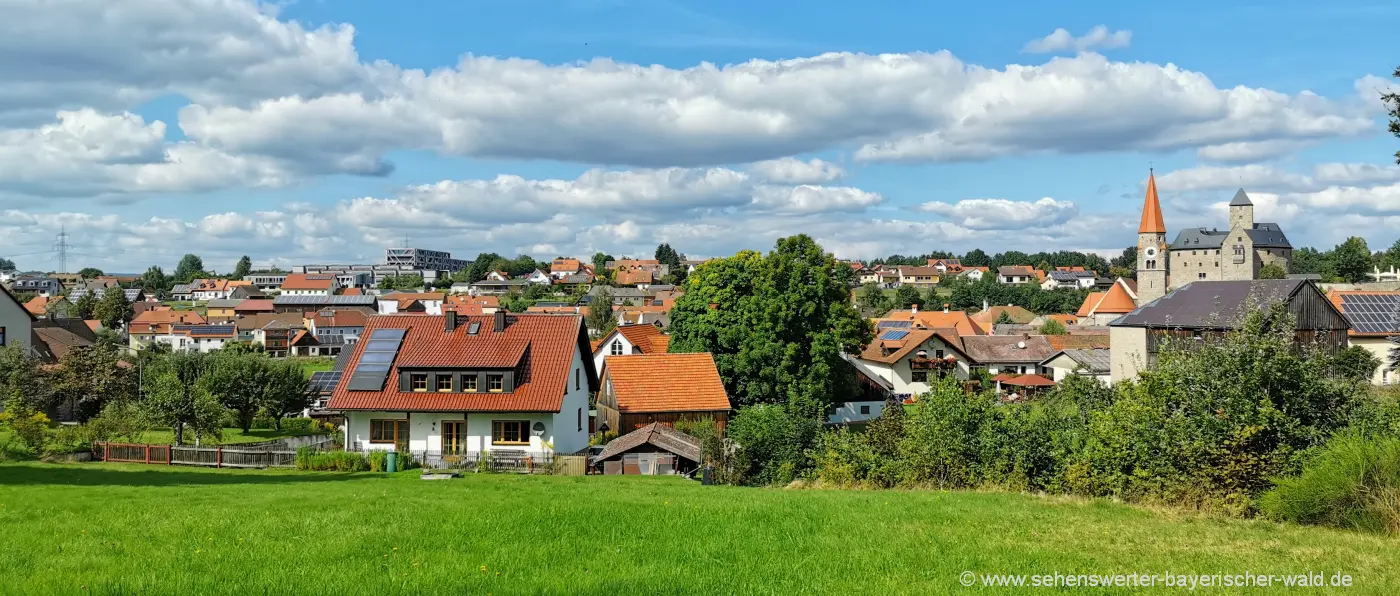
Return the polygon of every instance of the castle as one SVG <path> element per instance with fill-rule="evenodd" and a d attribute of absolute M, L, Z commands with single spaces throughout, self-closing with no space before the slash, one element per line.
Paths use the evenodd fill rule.
<path fill-rule="evenodd" d="M 1279 226 L 1274 223 L 1258 223 L 1254 221 L 1253 204 L 1243 189 L 1238 190 L 1229 205 L 1229 230 L 1190 228 L 1181 231 L 1169 246 L 1166 241 L 1167 232 L 1161 212 L 1154 174 L 1150 172 L 1138 236 L 1138 259 L 1137 292 L 1138 304 L 1146 304 L 1164 295 L 1169 291 L 1196 281 L 1245 280 L 1257 279 L 1263 266 L 1274 264 L 1288 270 L 1293 248 Z"/>

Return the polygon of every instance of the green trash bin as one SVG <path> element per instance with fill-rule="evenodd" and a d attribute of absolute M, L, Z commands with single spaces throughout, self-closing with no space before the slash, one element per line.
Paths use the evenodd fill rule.
<path fill-rule="evenodd" d="M 394 473 L 398 471 L 397 464 L 397 452 L 388 452 L 386 459 L 386 466 L 385 471 L 389 473 Z"/>

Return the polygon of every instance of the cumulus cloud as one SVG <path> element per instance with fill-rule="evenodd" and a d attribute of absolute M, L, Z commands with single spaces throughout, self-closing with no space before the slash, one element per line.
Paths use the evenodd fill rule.
<path fill-rule="evenodd" d="M 1111 32 L 1105 25 L 1097 25 L 1082 37 L 1075 37 L 1067 30 L 1063 28 L 1058 28 L 1046 37 L 1030 41 L 1024 46 L 1023 51 L 1030 53 L 1048 53 L 1069 50 L 1081 52 L 1096 48 L 1110 49 L 1127 47 L 1131 41 L 1132 33 L 1128 30 L 1120 30 Z"/>
<path fill-rule="evenodd" d="M 1267 160 L 1293 153 L 1308 145 L 1307 141 L 1285 140 L 1270 140 L 1257 142 L 1236 142 L 1202 147 L 1197 150 L 1197 155 L 1201 160 L 1224 163 L 1249 163 Z"/>
<path fill-rule="evenodd" d="M 936 202 L 926 202 L 919 207 L 920 211 L 942 215 L 960 226 L 975 230 L 1020 230 L 1061 225 L 1079 214 L 1077 206 L 1072 202 L 1046 197 L 1034 202 L 1025 202 L 1002 199 L 975 199 L 963 200 L 956 203 Z"/>
<path fill-rule="evenodd" d="M 1203 166 L 1174 171 L 1157 177 L 1158 189 L 1164 193 L 1185 193 L 1234 190 L 1241 187 L 1252 193 L 1256 191 L 1305 193 L 1320 191 L 1333 186 L 1360 187 L 1381 183 L 1400 182 L 1400 167 L 1358 163 L 1324 163 L 1316 165 L 1310 174 L 1286 171 L 1272 165 L 1258 164 L 1231 167 Z"/>
<path fill-rule="evenodd" d="M 771 182 L 795 184 L 816 184 L 834 181 L 844 177 L 847 172 L 839 165 L 818 158 L 805 161 L 792 157 L 785 157 L 779 159 L 762 161 L 751 164 L 747 167 L 749 171 Z"/>

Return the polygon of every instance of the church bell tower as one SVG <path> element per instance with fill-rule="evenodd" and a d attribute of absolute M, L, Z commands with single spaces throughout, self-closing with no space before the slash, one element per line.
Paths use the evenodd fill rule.
<path fill-rule="evenodd" d="M 1166 294 L 1168 281 L 1167 268 L 1168 248 L 1166 236 L 1167 232 L 1162 215 L 1156 186 L 1154 173 L 1150 170 L 1142 216 L 1138 233 L 1137 294 L 1139 305 L 1146 304 Z"/>

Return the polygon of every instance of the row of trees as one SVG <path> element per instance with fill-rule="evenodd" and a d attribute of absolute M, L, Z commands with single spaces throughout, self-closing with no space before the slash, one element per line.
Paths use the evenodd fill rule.
<path fill-rule="evenodd" d="M 129 358 L 118 346 L 100 343 L 92 347 L 73 347 L 60 359 L 57 367 L 47 367 L 20 347 L 0 347 L 0 386 L 6 410 L 23 419 L 30 413 L 50 413 L 71 407 L 75 419 L 83 422 L 96 417 L 124 420 L 124 426 L 173 429 L 178 444 L 183 444 L 189 431 L 197 437 L 218 435 L 227 423 L 247 431 L 256 417 L 266 416 L 279 428 L 282 419 L 307 407 L 309 396 L 303 371 L 296 362 L 271 359 L 262 354 L 230 347 L 213 353 L 170 352 L 155 346 Z"/>
<path fill-rule="evenodd" d="M 929 259 L 960 259 L 961 265 L 969 267 L 988 267 L 994 270 L 999 266 L 1029 265 L 1044 271 L 1050 271 L 1057 267 L 1081 267 L 1107 276 L 1111 267 L 1109 261 L 1096 254 L 1071 251 L 1063 251 L 1028 253 L 1017 251 L 1011 251 L 990 255 L 980 249 L 973 249 L 962 255 L 944 251 L 936 251 L 918 256 L 892 255 L 888 257 L 872 260 L 869 264 L 924 266 Z"/>
<path fill-rule="evenodd" d="M 983 305 L 1016 305 L 1039 314 L 1076 312 L 1090 291 L 1073 288 L 1062 288 L 1048 292 L 1032 284 L 1001 284 L 992 276 L 985 276 L 981 281 L 958 279 L 922 292 L 913 286 L 906 285 L 899 287 L 891 297 L 875 284 L 865 284 L 858 290 L 856 303 L 864 314 L 878 316 L 892 309 L 907 309 L 916 304 L 926 309 L 938 309 L 945 303 L 955 310 L 973 311 L 981 309 Z"/>

